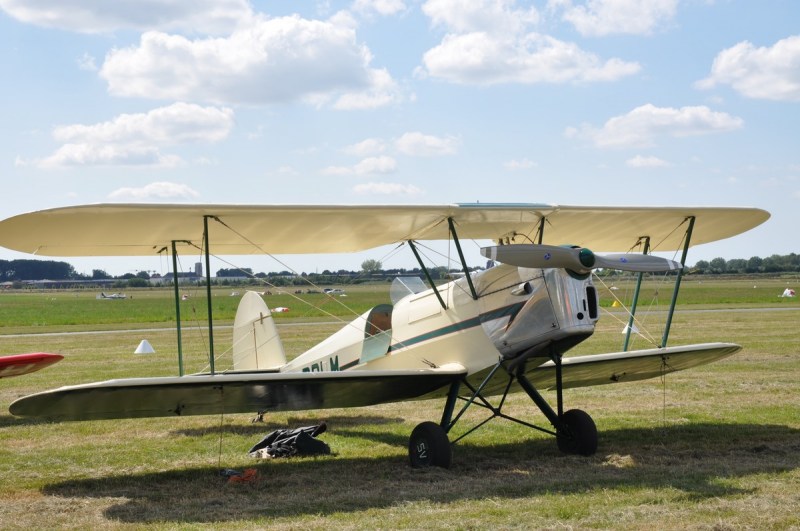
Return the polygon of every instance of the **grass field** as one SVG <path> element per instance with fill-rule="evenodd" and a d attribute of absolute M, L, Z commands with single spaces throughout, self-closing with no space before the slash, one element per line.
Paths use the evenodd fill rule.
<path fill-rule="evenodd" d="M 369 528 L 462 529 L 517 528 L 730 529 L 734 528 L 800 528 L 800 302 L 778 298 L 787 280 L 713 282 L 685 281 L 669 341 L 672 345 L 709 341 L 732 341 L 743 345 L 745 350 L 721 362 L 651 381 L 566 391 L 567 406 L 583 408 L 593 416 L 600 432 L 599 452 L 590 458 L 561 455 L 550 437 L 505 421 L 493 421 L 455 446 L 452 469 L 411 470 L 407 465 L 407 438 L 416 423 L 441 417 L 442 400 L 383 405 L 364 409 L 312 411 L 270 415 L 263 424 L 252 424 L 248 415 L 62 423 L 14 418 L 7 413 L 10 402 L 23 395 L 57 386 L 120 377 L 177 374 L 170 292 L 156 290 L 135 292 L 132 301 L 96 301 L 93 293 L 0 293 L 0 354 L 40 351 L 63 353 L 62 363 L 28 376 L 0 380 L 0 528 L 75 528 Z M 335 300 L 324 304 L 325 312 L 307 309 L 289 294 L 266 297 L 269 305 L 293 308 L 279 317 L 279 331 L 290 355 L 296 355 L 337 329 L 335 317 L 349 314 Z M 272 429 L 312 424 L 327 420 L 330 431 L 320 437 L 333 449 L 333 456 L 256 462 L 245 451 Z M 620 350 L 622 341 L 618 308 L 608 308 L 594 337 L 576 349 L 580 353 Z M 642 316 L 657 338 L 670 289 L 647 284 L 640 309 L 658 310 Z M 188 371 L 204 369 L 207 338 L 192 328 L 184 339 Z M 359 311 L 386 299 L 387 286 L 350 289 L 345 300 Z M 220 325 L 229 324 L 238 301 L 227 289 L 215 292 L 213 308 Z M 262 480 L 255 484 L 227 484 L 219 469 L 257 467 Z M 545 424 L 525 395 L 513 395 L 507 406 L 512 414 Z M 619 283 L 614 291 L 599 288 L 606 308 L 615 293 L 627 305 L 632 285 Z M 140 357 L 131 353 L 144 337 L 155 346 L 156 354 Z M 218 353 L 230 343 L 230 328 L 221 327 L 214 333 Z M 202 323 L 206 310 L 197 293 L 197 307 L 186 305 L 185 318 L 195 314 Z M 54 332 L 105 331 L 57 336 Z M 478 421 L 481 412 L 469 412 L 470 421 Z"/>

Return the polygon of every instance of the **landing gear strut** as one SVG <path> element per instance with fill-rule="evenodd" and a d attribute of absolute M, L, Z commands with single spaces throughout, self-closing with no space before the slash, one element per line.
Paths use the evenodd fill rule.
<path fill-rule="evenodd" d="M 415 428 L 409 441 L 409 454 L 411 466 L 415 468 L 434 466 L 449 468 L 452 454 L 451 447 L 447 434 L 467 409 L 473 404 L 487 409 L 491 412 L 491 416 L 453 440 L 454 444 L 493 418 L 500 417 L 555 436 L 559 450 L 568 454 L 590 456 L 596 453 L 598 442 L 597 428 L 591 417 L 585 412 L 579 409 L 563 411 L 563 389 L 561 355 L 554 351 L 549 354 L 555 366 L 557 406 L 555 411 L 542 396 L 525 374 L 526 357 L 510 361 L 502 359 L 492 368 L 477 389 L 464 379 L 452 383 L 445 406 L 441 423 L 423 422 Z M 512 385 L 515 381 L 529 396 L 553 426 L 553 429 L 546 429 L 512 417 L 502 412 L 503 405 Z M 501 368 L 505 369 L 509 377 L 498 406 L 492 405 L 482 394 L 487 385 Z M 472 392 L 469 397 L 459 397 L 459 387 L 462 383 Z M 453 416 L 456 400 L 463 400 L 465 404 L 457 415 Z"/>

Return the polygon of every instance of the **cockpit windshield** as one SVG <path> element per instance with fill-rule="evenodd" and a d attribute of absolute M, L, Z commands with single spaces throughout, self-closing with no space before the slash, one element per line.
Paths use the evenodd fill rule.
<path fill-rule="evenodd" d="M 419 293 L 428 289 L 428 288 L 420 277 L 396 277 L 393 281 L 390 288 L 390 295 L 392 304 L 397 304 L 398 301 L 409 295 Z"/>

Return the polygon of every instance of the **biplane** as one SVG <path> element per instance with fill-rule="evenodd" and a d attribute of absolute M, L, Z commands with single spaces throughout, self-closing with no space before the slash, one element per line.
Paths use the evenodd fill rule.
<path fill-rule="evenodd" d="M 60 208 L 19 215 L 0 222 L 0 246 L 45 256 L 143 256 L 169 252 L 176 272 L 178 249 L 199 248 L 205 254 L 208 298 L 209 372 L 183 375 L 178 325 L 179 376 L 123 379 L 63 387 L 21 398 L 10 405 L 12 415 L 78 420 L 342 408 L 430 398 L 444 399 L 441 418 L 419 424 L 411 433 L 408 446 L 411 465 L 450 467 L 453 444 L 491 419 L 501 417 L 553 435 L 562 452 L 592 456 L 598 445 L 597 427 L 589 414 L 580 409 L 565 409 L 563 391 L 568 388 L 629 382 L 658 376 L 718 360 L 741 350 L 731 342 L 668 346 L 668 336 L 689 246 L 729 238 L 765 222 L 770 214 L 757 208 L 669 207 L 591 207 L 536 204 L 453 204 L 426 206 L 288 206 L 103 204 Z M 214 349 L 209 258 L 213 255 L 335 253 L 362 251 L 401 243 L 415 256 L 426 279 L 397 278 L 391 286 L 390 300 L 358 316 L 327 339 L 290 361 L 286 357 L 271 313 L 261 297 L 251 291 L 243 297 L 235 318 L 231 366 L 218 369 Z M 592 273 L 597 267 L 636 272 L 668 272 L 676 278 L 663 338 L 653 348 L 629 351 L 627 339 L 621 352 L 565 357 L 569 350 L 591 336 L 601 315 Z M 463 274 L 437 286 L 419 250 L 420 242 L 447 241 Z M 526 393 L 550 425 L 540 426 L 508 415 L 502 408 L 508 394 L 519 391 Z M 493 267 L 470 268 L 462 249 L 463 241 L 485 242 L 480 251 Z M 469 407 L 485 408 L 488 417 L 451 440 L 455 428 Z M 680 253 L 679 261 L 654 256 L 655 251 Z M 177 272 L 175 276 L 176 318 L 180 325 Z M 633 326 L 635 303 L 631 308 L 630 322 Z"/>

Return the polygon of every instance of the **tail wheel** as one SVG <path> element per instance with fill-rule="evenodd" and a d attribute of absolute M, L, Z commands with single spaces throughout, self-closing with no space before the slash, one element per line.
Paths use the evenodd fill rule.
<path fill-rule="evenodd" d="M 450 468 L 452 453 L 450 443 L 446 433 L 441 426 L 433 422 L 428 421 L 420 424 L 413 430 L 409 440 L 409 451 L 410 463 L 413 468 L 423 468 L 433 466 L 444 468 Z"/>
<path fill-rule="evenodd" d="M 590 416 L 584 411 L 578 409 L 574 409 L 565 412 L 562 416 L 561 421 L 562 426 L 558 428 L 557 441 L 559 450 L 568 454 L 576 454 L 586 456 L 590 456 L 596 453 L 598 441 L 596 425 Z"/>

